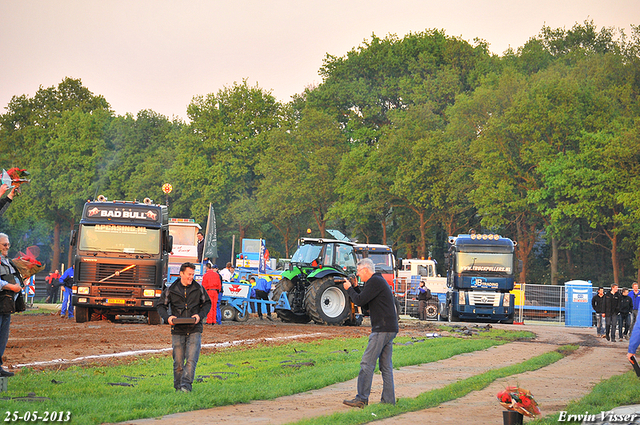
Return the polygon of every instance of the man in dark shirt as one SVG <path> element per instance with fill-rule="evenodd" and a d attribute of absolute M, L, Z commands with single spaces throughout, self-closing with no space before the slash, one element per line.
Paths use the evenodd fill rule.
<path fill-rule="evenodd" d="M 397 314 L 393 294 L 389 285 L 380 273 L 375 273 L 375 265 L 370 259 L 366 258 L 359 261 L 357 267 L 357 273 L 364 285 L 361 289 L 354 278 L 343 283 L 344 287 L 354 304 L 361 306 L 368 305 L 372 329 L 367 347 L 363 355 L 357 383 L 357 396 L 351 400 L 344 400 L 343 403 L 349 406 L 362 408 L 368 404 L 374 370 L 378 360 L 383 383 L 381 402 L 395 405 L 395 394 L 393 378 L 392 352 L 393 340 L 398 332 Z"/>
<path fill-rule="evenodd" d="M 616 326 L 618 322 L 618 317 L 620 310 L 621 295 L 618 291 L 618 285 L 615 283 L 611 285 L 611 289 L 605 296 L 605 331 L 606 339 L 614 342 L 616 341 L 615 336 Z"/>
<path fill-rule="evenodd" d="M 171 325 L 173 355 L 174 387 L 176 391 L 191 392 L 197 364 L 201 347 L 201 336 L 203 329 L 203 323 L 211 307 L 211 301 L 207 293 L 198 282 L 193 279 L 195 271 L 195 264 L 187 262 L 182 264 L 180 270 L 180 276 L 167 288 L 163 292 L 158 302 L 157 310 L 165 322 Z M 194 319 L 189 323 L 175 323 L 179 319 Z"/>
<path fill-rule="evenodd" d="M 592 306 L 596 314 L 596 320 L 597 336 L 604 338 L 605 336 L 604 319 L 605 315 L 604 302 L 604 288 L 600 286 L 597 293 L 592 299 Z"/>

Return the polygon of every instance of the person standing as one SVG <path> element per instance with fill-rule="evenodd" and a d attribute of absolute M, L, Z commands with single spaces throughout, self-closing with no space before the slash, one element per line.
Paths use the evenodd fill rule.
<path fill-rule="evenodd" d="M 47 283 L 47 297 L 45 301 L 47 303 L 57 303 L 57 295 L 59 284 L 59 279 L 60 277 L 59 270 L 55 270 L 55 272 L 49 274 L 45 279 Z"/>
<path fill-rule="evenodd" d="M 8 253 L 10 245 L 9 238 L 6 234 L 0 232 L 0 377 L 7 377 L 14 376 L 14 373 L 6 370 L 2 367 L 2 359 L 8 340 L 10 329 L 11 314 L 16 312 L 15 302 L 22 289 L 22 278 L 19 272 L 8 257 Z"/>
<path fill-rule="evenodd" d="M 610 290 L 605 296 L 605 331 L 606 339 L 609 341 L 615 342 L 615 336 L 616 326 L 618 322 L 618 317 L 620 310 L 620 294 L 618 291 L 618 285 L 613 283 Z"/>
<path fill-rule="evenodd" d="M 629 292 L 627 288 L 623 288 L 621 296 L 620 305 L 620 310 L 618 326 L 619 328 L 619 337 L 622 341 L 625 337 L 628 338 L 629 328 L 631 320 L 631 317 L 630 317 L 633 305 L 633 301 L 628 294 Z"/>
<path fill-rule="evenodd" d="M 426 287 L 425 282 L 421 281 L 418 289 L 419 313 L 419 320 L 426 320 L 426 311 L 427 301 L 431 299 L 432 297 L 430 290 Z"/>
<path fill-rule="evenodd" d="M 225 267 L 220 273 L 222 280 L 226 282 L 230 282 L 232 279 L 235 270 L 232 263 L 231 262 L 227 262 Z"/>
<path fill-rule="evenodd" d="M 180 268 L 180 276 L 167 288 L 163 292 L 158 302 L 157 311 L 166 323 L 171 324 L 173 359 L 174 387 L 176 391 L 191 392 L 197 364 L 201 347 L 201 336 L 203 329 L 203 323 L 211 308 L 211 301 L 204 288 L 194 280 L 195 270 L 195 264 L 187 262 L 182 264 Z M 195 323 L 187 324 L 178 324 L 173 321 L 179 318 L 193 318 Z"/>
<path fill-rule="evenodd" d="M 269 294 L 271 290 L 271 282 L 264 278 L 258 278 L 254 287 L 255 291 L 255 299 L 258 299 L 268 301 L 269 299 Z M 263 320 L 262 305 L 261 303 L 254 303 L 254 311 L 256 311 L 260 320 Z M 266 316 L 268 320 L 273 321 L 271 316 L 270 305 L 265 302 L 267 315 Z"/>
<path fill-rule="evenodd" d="M 393 376 L 392 351 L 393 341 L 398 332 L 398 326 L 397 315 L 394 298 L 390 287 L 381 274 L 375 272 L 375 266 L 371 259 L 365 258 L 357 263 L 357 273 L 364 285 L 361 289 L 358 285 L 357 280 L 352 277 L 343 283 L 343 287 L 348 293 L 352 301 L 359 306 L 369 305 L 371 328 L 368 344 L 363 355 L 357 382 L 357 396 L 351 400 L 343 400 L 344 405 L 362 408 L 368 404 L 374 370 L 377 362 L 383 379 L 383 386 L 381 402 L 395 405 L 395 394 Z"/>
<path fill-rule="evenodd" d="M 74 282 L 74 265 L 66 270 L 60 278 L 60 282 L 62 283 L 64 289 L 62 305 L 61 310 L 61 317 L 63 318 L 67 317 L 71 320 L 74 316 L 74 308 L 72 304 L 72 289 Z"/>
<path fill-rule="evenodd" d="M 638 310 L 640 306 L 640 291 L 638 288 L 638 282 L 633 282 L 632 286 L 632 290 L 629 294 L 633 302 L 633 306 L 631 318 L 632 319 L 630 328 L 632 333 L 638 314 Z"/>
<path fill-rule="evenodd" d="M 197 253 L 198 263 L 202 263 L 203 259 L 204 245 L 204 236 L 201 231 L 197 232 Z"/>
<path fill-rule="evenodd" d="M 219 323 L 217 319 L 217 309 L 219 294 L 222 290 L 222 282 L 217 265 L 214 265 L 207 261 L 206 266 L 207 270 L 203 277 L 202 287 L 208 292 L 212 307 L 207 316 L 206 323 L 213 325 L 214 324 Z"/>
<path fill-rule="evenodd" d="M 596 320 L 597 336 L 604 338 L 605 336 L 604 320 L 605 316 L 604 303 L 604 287 L 599 287 L 596 295 L 592 299 L 592 306 L 596 314 Z"/>

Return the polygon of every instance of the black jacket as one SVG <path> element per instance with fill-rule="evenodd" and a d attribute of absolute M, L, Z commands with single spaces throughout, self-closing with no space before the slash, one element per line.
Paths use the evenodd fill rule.
<path fill-rule="evenodd" d="M 0 216 L 2 216 L 4 212 L 12 201 L 13 200 L 7 197 L 5 197 L 0 199 Z"/>
<path fill-rule="evenodd" d="M 623 314 L 629 314 L 633 309 L 633 301 L 631 297 L 627 296 L 621 295 L 620 306 L 620 313 Z"/>
<path fill-rule="evenodd" d="M 592 301 L 592 306 L 595 312 L 601 314 L 605 312 L 605 294 L 601 297 L 597 294 L 593 296 Z"/>
<path fill-rule="evenodd" d="M 192 333 L 201 333 L 203 329 L 203 322 L 207 316 L 211 308 L 211 300 L 206 292 L 199 283 L 194 280 L 187 286 L 182 285 L 180 278 L 177 278 L 162 294 L 158 302 L 157 311 L 167 324 L 170 315 L 182 318 L 188 318 L 196 314 L 200 317 L 200 321 L 194 325 L 172 325 L 171 334 L 180 335 L 186 335 Z M 171 314 L 168 313 L 170 308 Z"/>
<path fill-rule="evenodd" d="M 2 289 L 0 292 L 0 314 L 12 314 L 16 312 L 15 301 L 16 292 L 6 289 Z M 0 263 L 0 278 L 5 281 L 11 284 L 14 284 L 18 282 L 22 282 L 22 278 L 19 272 L 9 258 L 9 262 L 14 270 L 13 274 L 10 269 L 2 263 Z"/>
<path fill-rule="evenodd" d="M 398 323 L 395 302 L 391 289 L 389 285 L 380 273 L 375 273 L 364 285 L 359 292 L 352 287 L 348 289 L 348 293 L 355 305 L 361 306 L 368 305 L 369 308 L 372 332 L 398 332 Z"/>
<path fill-rule="evenodd" d="M 610 291 L 604 295 L 605 300 L 604 305 L 605 303 L 605 316 L 614 316 L 620 313 L 620 305 L 621 295 L 619 291 L 614 294 Z"/>

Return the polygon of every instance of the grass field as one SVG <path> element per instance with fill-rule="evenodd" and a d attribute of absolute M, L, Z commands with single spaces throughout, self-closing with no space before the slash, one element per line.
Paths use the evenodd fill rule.
<path fill-rule="evenodd" d="M 11 379 L 9 391 L 0 395 L 13 398 L 1 401 L 5 412 L 64 412 L 70 412 L 72 424 L 91 424 L 122 421 L 263 399 L 270 399 L 324 387 L 357 377 L 363 349 L 367 343 L 367 337 L 362 338 L 326 340 L 275 346 L 263 346 L 227 349 L 220 352 L 201 356 L 193 393 L 175 393 L 172 380 L 172 361 L 170 356 L 144 357 L 126 365 L 106 366 L 73 366 L 63 370 L 38 371 L 25 369 Z M 398 337 L 394 349 L 394 368 L 436 361 L 463 353 L 481 350 L 517 339 L 532 337 L 528 332 L 508 332 L 495 329 L 470 338 L 442 338 L 419 340 Z M 394 414 L 440 400 L 461 397 L 460 388 L 449 386 L 437 393 L 419 396 L 413 401 L 399 402 Z M 473 388 L 497 378 L 500 373 L 520 373 L 517 369 L 498 372 L 497 376 L 482 374 L 479 382 L 466 381 L 463 388 Z M 357 417 L 353 423 L 363 423 Z M 19 399 L 33 393 L 28 399 Z M 534 367 L 528 364 L 522 367 Z"/>

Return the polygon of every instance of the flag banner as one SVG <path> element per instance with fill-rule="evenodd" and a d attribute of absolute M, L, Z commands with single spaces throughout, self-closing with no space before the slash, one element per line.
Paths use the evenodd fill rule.
<path fill-rule="evenodd" d="M 213 208 L 210 203 L 208 218 L 206 227 L 204 245 L 203 258 L 207 258 L 213 262 L 218 258 L 217 247 L 217 237 L 216 222 L 215 213 Z"/>

